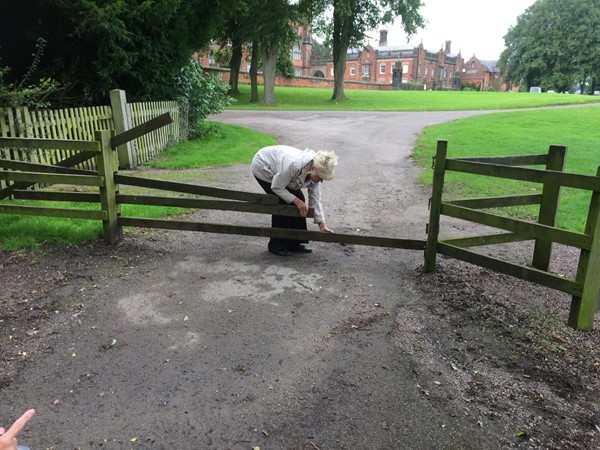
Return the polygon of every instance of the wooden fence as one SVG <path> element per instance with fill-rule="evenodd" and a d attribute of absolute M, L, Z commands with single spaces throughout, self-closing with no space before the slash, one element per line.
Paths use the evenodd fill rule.
<path fill-rule="evenodd" d="M 592 328 L 600 290 L 600 170 L 595 177 L 562 172 L 566 148 L 553 146 L 547 155 L 457 159 L 446 159 L 447 141 L 438 141 L 427 241 L 385 237 L 338 234 L 226 224 L 213 224 L 179 220 L 126 217 L 120 214 L 121 204 L 154 205 L 223 210 L 298 216 L 296 207 L 278 204 L 275 196 L 241 192 L 202 186 L 121 175 L 117 173 L 115 149 L 169 122 L 168 113 L 144 124 L 112 137 L 108 131 L 96 131 L 96 141 L 79 141 L 15 138 L 0 138 L 0 148 L 11 149 L 19 148 L 40 151 L 74 151 L 78 153 L 49 166 L 0 158 L 0 180 L 11 180 L 14 184 L 0 190 L 0 198 L 100 203 L 99 211 L 0 204 L 0 213 L 27 214 L 102 220 L 105 242 L 112 243 L 121 238 L 123 226 L 143 227 L 242 235 L 299 239 L 418 250 L 425 250 L 425 270 L 435 271 L 437 253 L 446 255 L 555 289 L 573 295 L 568 325 L 584 331 Z M 542 194 L 445 201 L 441 200 L 446 171 L 452 171 L 541 183 L 543 187 Z M 579 233 L 556 228 L 554 224 L 561 186 L 590 190 L 592 194 L 585 232 Z M 502 260 L 467 249 L 478 246 L 521 241 L 534 239 L 535 245 L 532 267 Z M 441 214 L 501 229 L 509 232 L 454 239 L 439 239 Z M 553 242 L 581 248 L 576 278 L 571 280 L 548 271 Z M 540 204 L 538 224 L 479 211 L 484 208 Z M 35 191 L 25 189 L 35 183 L 52 183 L 97 186 L 100 193 Z M 119 184 L 194 195 L 219 199 L 169 197 L 146 195 L 127 195 L 119 193 Z M 72 168 L 91 158 L 96 158 L 97 172 Z M 524 168 L 515 166 L 546 164 L 546 170 Z"/>
<path fill-rule="evenodd" d="M 123 91 L 116 90 L 111 93 L 111 106 L 102 106 L 32 111 L 26 107 L 0 109 L 0 137 L 88 141 L 96 140 L 95 133 L 100 130 L 108 130 L 114 133 L 121 133 L 145 122 L 152 118 L 168 112 L 173 119 L 173 124 L 142 136 L 119 149 L 119 164 L 121 168 L 130 168 L 154 158 L 169 146 L 181 140 L 180 112 L 178 104 L 172 101 L 127 103 Z M 65 146 L 50 151 L 32 148 L 22 148 L 0 149 L 0 158 L 52 165 L 68 156 L 76 155 L 76 151 Z M 90 170 L 95 169 L 95 162 L 93 158 L 79 164 L 78 168 Z M 7 180 L 0 180 L 0 189 L 8 186 Z"/>
<path fill-rule="evenodd" d="M 447 159 L 447 141 L 439 141 L 435 161 L 429 225 L 425 259 L 425 271 L 435 271 L 437 253 L 452 257 L 570 294 L 572 298 L 568 324 L 574 328 L 584 330 L 592 328 L 600 294 L 600 167 L 595 177 L 563 172 L 566 147 L 552 146 L 547 155 L 535 155 L 500 157 Z M 543 187 L 541 195 L 526 195 L 446 201 L 442 199 L 445 174 L 450 171 L 540 183 Z M 579 233 L 554 227 L 560 190 L 562 186 L 592 191 L 585 232 Z M 521 241 L 534 240 L 535 244 L 531 267 L 502 260 L 468 249 L 470 247 Z M 440 215 L 448 216 L 508 231 L 503 233 L 454 239 L 439 239 Z M 569 279 L 548 271 L 553 242 L 582 249 L 575 279 Z M 538 222 L 534 223 L 481 211 L 479 209 L 540 204 Z M 546 164 L 545 170 L 527 168 L 515 166 Z"/>

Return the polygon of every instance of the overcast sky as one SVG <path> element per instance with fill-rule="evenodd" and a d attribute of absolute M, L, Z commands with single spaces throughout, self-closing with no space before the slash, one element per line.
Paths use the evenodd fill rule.
<path fill-rule="evenodd" d="M 511 26 L 516 24 L 517 18 L 536 0 L 505 0 L 498 2 L 490 2 L 479 0 L 423 0 L 424 5 L 421 9 L 421 13 L 426 21 L 426 26 L 411 37 L 409 44 L 417 45 L 422 41 L 426 50 L 437 51 L 442 48 L 446 40 L 451 40 L 451 53 L 457 53 L 460 49 L 463 59 L 467 60 L 474 54 L 481 60 L 497 60 L 504 49 L 504 42 L 503 37 Z M 407 45 L 407 39 L 398 23 L 388 27 L 388 45 Z M 379 32 L 374 32 L 370 44 L 378 46 Z"/>

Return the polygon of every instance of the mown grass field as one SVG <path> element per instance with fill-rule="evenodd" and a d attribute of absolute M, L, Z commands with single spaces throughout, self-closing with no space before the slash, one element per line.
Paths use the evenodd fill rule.
<path fill-rule="evenodd" d="M 600 152 L 597 144 L 600 140 L 600 107 L 589 107 L 523 111 L 489 114 L 428 127 L 420 137 L 414 154 L 415 162 L 424 168 L 418 180 L 425 184 L 431 184 L 431 161 L 438 139 L 449 140 L 449 157 L 545 153 L 550 144 L 568 145 L 567 170 L 576 173 L 594 174 L 600 162 Z M 557 105 L 567 103 L 600 102 L 600 97 L 555 94 L 397 91 L 393 92 L 346 90 L 349 101 L 337 103 L 330 101 L 331 89 L 276 88 L 277 106 L 268 109 L 307 110 L 422 111 L 461 110 L 509 110 Z M 272 138 L 246 128 L 217 123 L 217 134 L 208 138 L 179 144 L 169 149 L 159 158 L 146 164 L 151 168 L 171 171 L 211 166 L 250 162 L 255 149 L 276 143 Z M 39 247 L 44 243 L 78 244 L 98 237 L 101 233 L 101 224 L 95 221 L 0 214 L 0 249 L 13 250 L 28 247 Z M 531 192 L 539 186 L 501 180 L 492 180 L 451 173 L 447 178 L 446 191 L 449 198 L 484 196 Z M 558 219 L 559 226 L 582 231 L 590 195 L 577 190 L 565 189 L 562 193 Z M 123 213 L 132 216 L 160 217 L 185 213 L 183 209 L 123 205 Z M 241 86 L 242 94 L 232 108 L 260 109 L 266 107 L 248 103 L 249 86 Z M 510 213 L 523 217 L 536 215 L 533 208 L 513 208 Z M 158 178 L 176 180 L 182 177 L 178 173 L 166 172 Z M 69 205 L 76 208 L 98 208 L 98 206 L 84 203 Z M 44 206 L 63 206 L 53 202 L 37 202 Z"/>
<path fill-rule="evenodd" d="M 250 86 L 240 85 L 240 94 L 229 109 L 307 110 L 364 111 L 426 111 L 491 110 L 516 109 L 600 102 L 600 96 L 592 96 L 561 94 L 548 94 L 462 91 L 390 91 L 344 90 L 348 100 L 341 102 L 331 101 L 332 89 L 279 87 L 275 88 L 276 105 L 266 107 L 258 103 L 250 103 Z M 262 101 L 262 88 L 259 88 L 259 97 Z"/>

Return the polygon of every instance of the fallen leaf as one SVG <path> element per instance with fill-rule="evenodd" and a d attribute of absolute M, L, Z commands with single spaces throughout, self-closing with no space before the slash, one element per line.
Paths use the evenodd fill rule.
<path fill-rule="evenodd" d="M 264 429 L 261 431 L 262 433 L 265 437 L 269 437 L 269 432 L 265 429 Z"/>
<path fill-rule="evenodd" d="M 183 320 L 184 321 L 188 321 L 189 319 L 190 318 L 186 315 Z"/>
<path fill-rule="evenodd" d="M 113 339 L 111 343 L 111 346 L 113 346 L 117 344 L 117 340 L 115 339 Z"/>
<path fill-rule="evenodd" d="M 135 437 L 134 437 L 130 439 L 130 442 L 134 443 L 137 442 L 137 438 Z"/>

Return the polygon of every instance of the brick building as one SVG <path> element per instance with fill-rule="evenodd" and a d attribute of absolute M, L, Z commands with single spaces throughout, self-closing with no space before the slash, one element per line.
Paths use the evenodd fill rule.
<path fill-rule="evenodd" d="M 346 70 L 344 79 L 350 81 L 361 81 L 374 83 L 393 84 L 394 68 L 403 70 L 398 75 L 398 83 L 418 83 L 423 84 L 425 89 L 460 89 L 460 77 L 463 67 L 463 61 L 460 54 L 451 54 L 450 41 L 447 41 L 445 47 L 436 52 L 426 50 L 422 43 L 417 46 L 387 46 L 387 31 L 380 31 L 380 45 L 377 49 L 368 44 L 363 49 L 349 49 L 347 56 Z M 313 76 L 319 76 L 317 70 L 324 73 L 325 77 L 333 77 L 333 61 L 326 61 L 325 63 L 313 68 Z"/>
<path fill-rule="evenodd" d="M 490 90 L 499 91 L 505 91 L 511 89 L 506 84 L 497 66 L 497 61 L 481 61 L 474 54 L 464 65 L 464 69 L 461 75 L 462 85 L 468 85 L 480 91 L 486 91 Z"/>
<path fill-rule="evenodd" d="M 380 88 L 394 89 L 402 87 L 397 85 L 413 83 L 419 88 L 436 90 L 443 89 L 459 90 L 465 84 L 482 91 L 492 90 L 503 91 L 513 88 L 506 85 L 496 65 L 496 61 L 481 61 L 473 55 L 465 64 L 459 51 L 456 55 L 451 52 L 451 41 L 446 41 L 444 47 L 437 51 L 430 51 L 425 49 L 422 42 L 417 46 L 387 46 L 387 31 L 381 29 L 380 34 L 379 47 L 375 48 L 369 44 L 361 48 L 350 49 L 347 54 L 346 70 L 344 80 L 352 83 L 358 88 L 361 84 L 366 88 L 367 83 L 380 85 Z M 293 43 L 290 55 L 296 77 L 301 77 L 333 79 L 333 60 L 311 62 L 312 46 L 312 30 L 309 26 L 293 26 L 298 39 Z M 211 68 L 219 67 L 213 54 L 220 50 L 216 46 L 199 56 L 204 67 Z M 245 48 L 240 67 L 241 72 L 248 72 L 250 68 L 250 50 Z"/>
<path fill-rule="evenodd" d="M 297 38 L 292 45 L 291 53 L 290 54 L 295 76 L 311 76 L 311 70 L 312 31 L 310 25 L 306 26 L 295 26 L 294 28 Z M 201 53 L 197 52 L 193 57 L 200 62 L 202 66 L 212 68 L 220 67 L 215 58 L 215 54 L 223 49 L 218 44 L 211 44 L 206 52 Z M 240 69 L 241 72 L 248 72 L 251 64 L 251 50 L 248 46 L 244 46 Z"/>

